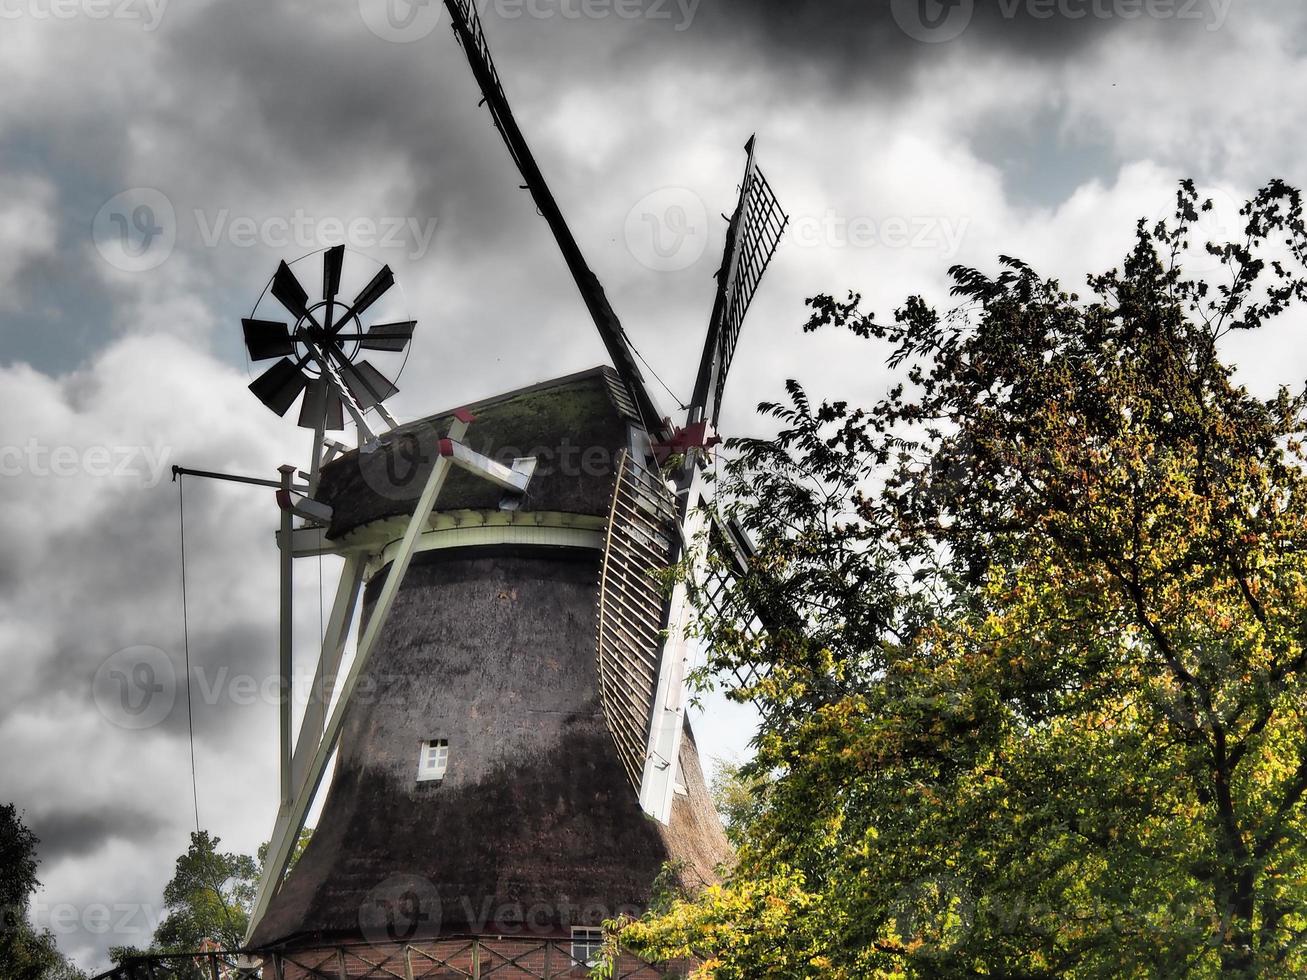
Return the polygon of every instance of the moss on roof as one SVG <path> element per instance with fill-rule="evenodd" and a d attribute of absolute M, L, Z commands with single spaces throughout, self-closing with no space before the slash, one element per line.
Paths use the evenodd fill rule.
<path fill-rule="evenodd" d="M 473 449 L 510 466 L 513 456 L 535 455 L 540 458 L 522 509 L 603 515 L 607 512 L 617 452 L 628 443 L 628 421 L 613 395 L 616 376 L 608 367 L 595 369 L 501 395 L 467 406 L 476 417 L 464 441 Z M 334 539 L 372 521 L 411 513 L 438 454 L 438 441 L 448 433 L 453 411 L 403 425 L 383 436 L 383 445 L 371 452 L 351 451 L 324 467 L 318 498 L 333 507 L 333 519 L 328 535 Z M 504 495 L 495 485 L 457 469 L 449 477 L 438 500 L 436 510 L 495 509 Z"/>

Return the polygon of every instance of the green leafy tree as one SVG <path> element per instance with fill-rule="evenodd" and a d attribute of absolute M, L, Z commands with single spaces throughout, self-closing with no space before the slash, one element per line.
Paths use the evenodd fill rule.
<path fill-rule="evenodd" d="M 738 441 L 721 490 L 760 545 L 756 572 L 730 589 L 728 615 L 698 624 L 714 653 L 709 669 L 751 678 L 730 693 L 757 701 L 764 719 L 756 758 L 741 774 L 765 787 L 752 806 L 732 807 L 739 858 L 727 883 L 621 929 L 621 940 L 646 953 L 699 956 L 712 977 L 1024 976 L 1291 976 L 1307 974 L 1307 673 L 1307 495 L 1301 443 L 1307 412 L 1302 388 L 1261 399 L 1239 384 L 1224 354 L 1231 333 L 1260 330 L 1307 296 L 1307 241 L 1299 193 L 1276 181 L 1246 206 L 1242 241 L 1205 247 L 1221 259 L 1224 275 L 1216 284 L 1186 278 L 1181 267 L 1202 208 L 1192 183 L 1181 186 L 1175 220 L 1139 229 L 1122 269 L 1090 277 L 1084 299 L 1006 256 L 999 275 L 952 269 L 959 307 L 945 318 L 914 297 L 886 325 L 861 310 L 858 298 L 815 297 L 807 329 L 843 328 L 869 340 L 901 378 L 882 400 L 862 409 L 834 399 L 814 404 L 796 381 L 784 401 L 762 406 L 782 427 L 775 439 Z M 740 628 L 761 607 L 771 627 L 764 635 Z"/>
<path fill-rule="evenodd" d="M 714 763 L 710 786 L 714 806 L 723 823 L 727 836 L 735 843 L 739 843 L 737 836 L 747 825 L 765 795 L 759 776 L 745 775 L 740 764 L 734 764 L 718 758 Z"/>
<path fill-rule="evenodd" d="M 165 888 L 163 898 L 167 914 L 155 931 L 155 945 L 172 953 L 199 949 L 206 941 L 215 942 L 224 949 L 240 949 L 249 920 L 249 913 L 256 895 L 259 869 L 253 857 L 218 851 L 219 839 L 201 831 L 192 834 L 188 851 L 178 858 L 174 875 Z"/>
<path fill-rule="evenodd" d="M 52 932 L 35 930 L 29 919 L 29 904 L 32 895 L 39 886 L 37 848 L 40 840 L 25 826 L 14 804 L 0 805 L 0 976 L 14 980 L 77 980 L 84 975 L 70 964 L 59 951 Z"/>
<path fill-rule="evenodd" d="M 188 954 L 202 949 L 237 950 L 242 949 L 268 848 L 266 843 L 259 848 L 257 860 L 253 857 L 219 850 L 221 840 L 205 831 L 191 833 L 189 848 L 177 859 L 173 877 L 164 888 L 163 902 L 166 915 L 157 927 L 149 950 L 117 946 L 109 951 L 114 963 L 124 963 L 132 957 L 154 954 Z M 292 868 L 311 836 L 312 830 L 303 830 L 299 838 L 291 862 Z M 204 973 L 197 964 L 193 972 L 199 978 Z"/>

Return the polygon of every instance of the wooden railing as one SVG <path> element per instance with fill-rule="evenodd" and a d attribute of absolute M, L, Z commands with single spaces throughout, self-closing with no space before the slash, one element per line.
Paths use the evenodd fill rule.
<path fill-rule="evenodd" d="M 424 941 L 326 946 L 298 949 L 250 951 L 212 951 L 132 957 L 92 980 L 438 980 L 558 980 L 590 977 L 592 968 L 584 961 L 584 950 L 575 951 L 571 940 L 523 937 L 449 936 Z M 654 963 L 624 951 L 612 975 L 613 980 L 660 980 L 686 976 L 690 964 L 685 961 Z"/>

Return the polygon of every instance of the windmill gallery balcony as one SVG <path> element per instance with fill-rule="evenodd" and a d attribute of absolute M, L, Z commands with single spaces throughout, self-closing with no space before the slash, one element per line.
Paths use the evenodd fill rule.
<path fill-rule="evenodd" d="M 287 952 L 266 952 L 256 955 L 215 951 L 185 955 L 136 957 L 92 980 L 365 980 L 444 980 L 493 978 L 503 980 L 553 980 L 589 976 L 597 948 L 591 943 L 568 939 L 468 936 L 452 936 L 425 942 L 345 945 Z M 615 980 L 662 980 L 686 976 L 692 964 L 687 960 L 653 963 L 624 952 L 612 975 Z"/>

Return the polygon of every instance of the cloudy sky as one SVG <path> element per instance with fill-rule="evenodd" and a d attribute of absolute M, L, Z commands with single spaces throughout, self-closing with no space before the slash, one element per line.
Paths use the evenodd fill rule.
<path fill-rule="evenodd" d="M 184 702 L 142 729 L 97 702 L 95 678 L 150 646 L 163 674 L 183 667 L 176 486 L 166 476 L 171 463 L 269 476 L 307 453 L 305 435 L 252 398 L 239 328 L 276 263 L 343 240 L 358 252 L 351 263 L 389 262 L 420 330 L 391 409 L 404 419 L 603 362 L 604 354 L 557 254 L 490 124 L 440 5 L 432 0 L 0 0 L 0 489 L 0 658 L 0 800 L 17 802 L 43 841 L 38 918 L 84 968 L 102 968 L 107 945 L 148 939 L 160 892 L 194 822 Z M 998 253 L 1017 254 L 1073 284 L 1120 261 L 1136 218 L 1166 213 L 1177 179 L 1191 175 L 1219 204 L 1206 228 L 1217 239 L 1233 229 L 1234 205 L 1275 175 L 1303 185 L 1306 10 L 1298 0 L 766 0 L 487 0 L 482 15 L 510 100 L 565 213 L 633 339 L 674 392 L 687 395 L 712 297 L 712 277 L 750 133 L 759 133 L 759 160 L 793 219 L 751 316 L 732 374 L 722 428 L 729 434 L 762 431 L 751 407 L 796 375 L 816 390 L 874 399 L 886 375 L 852 340 L 800 336 L 806 295 L 855 289 L 884 314 L 916 291 L 946 306 L 946 269 L 956 261 L 992 269 Z M 204 684 L 193 691 L 200 820 L 231 847 L 251 852 L 270 832 L 275 803 L 275 704 L 235 682 L 261 684 L 276 666 L 276 510 L 266 491 L 190 480 L 186 485 L 191 657 Z M 1307 349 L 1291 328 L 1245 342 L 1236 353 L 1251 384 L 1302 383 Z M 712 705 L 700 725 L 708 755 L 743 752 L 748 718 Z M 319 627 L 317 570 L 301 566 L 299 635 L 311 642 Z"/>

